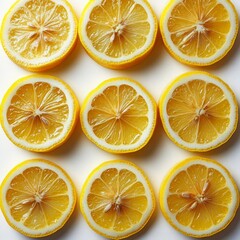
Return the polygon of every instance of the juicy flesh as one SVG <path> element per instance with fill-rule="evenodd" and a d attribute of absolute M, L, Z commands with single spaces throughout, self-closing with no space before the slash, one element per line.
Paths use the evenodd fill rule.
<path fill-rule="evenodd" d="M 202 80 L 190 80 L 188 83 L 181 85 L 175 89 L 167 104 L 167 113 L 169 117 L 169 122 L 172 129 L 181 139 L 187 142 L 192 143 L 205 144 L 213 141 L 219 137 L 219 135 L 223 134 L 229 125 L 230 119 L 230 105 L 223 91 L 219 87 L 214 84 L 206 82 Z"/>
<path fill-rule="evenodd" d="M 106 170 L 102 173 L 100 178 L 97 178 L 93 183 L 89 194 L 87 200 L 88 206 L 91 212 L 91 216 L 97 224 L 104 228 L 111 229 L 119 232 L 124 231 L 130 228 L 135 224 L 139 223 L 141 219 L 147 208 L 148 203 L 145 194 L 145 189 L 142 183 L 138 181 L 135 174 L 130 171 L 126 169 L 117 170 L 116 168 L 111 168 Z"/>
<path fill-rule="evenodd" d="M 127 85 L 122 85 L 118 86 L 110 86 L 107 88 L 93 99 L 91 108 L 88 114 L 88 121 L 94 133 L 97 137 L 102 139 L 109 144 L 120 145 L 127 145 L 136 143 L 141 137 L 143 132 L 148 125 L 148 107 L 143 97 L 137 94 L 136 90 L 134 90 L 131 86 Z"/>
<path fill-rule="evenodd" d="M 29 0 L 13 14 L 10 21 L 9 36 L 9 41 L 14 51 L 21 55 L 24 59 L 36 59 L 44 57 L 49 57 L 53 55 L 59 51 L 68 37 L 70 26 L 68 19 L 68 14 L 66 9 L 62 5 L 54 3 L 54 1 L 48 0 L 40 0 L 36 1 L 32 0 Z"/>
<path fill-rule="evenodd" d="M 43 169 L 39 167 L 30 167 L 25 170 L 20 174 L 15 177 L 11 182 L 6 194 L 6 201 L 10 210 L 11 215 L 15 221 L 19 222 L 28 228 L 34 230 L 39 230 L 47 227 L 57 223 L 67 209 L 69 204 L 68 189 L 66 184 L 56 173 L 49 169 Z"/>
<path fill-rule="evenodd" d="M 93 46 L 96 50 L 108 56 L 113 58 L 117 58 L 128 55 L 133 54 L 137 50 L 144 46 L 146 42 L 150 29 L 150 25 L 148 21 L 148 16 L 144 8 L 133 0 L 124 1 L 122 0 L 103 0 L 101 4 L 93 8 L 90 15 L 86 28 L 87 35 Z"/>
<path fill-rule="evenodd" d="M 69 109 L 66 98 L 65 94 L 57 87 L 53 87 L 49 84 L 44 82 L 37 82 L 33 84 L 27 84 L 22 86 L 17 90 L 16 94 L 12 97 L 10 105 L 7 111 L 7 120 L 11 128 L 12 133 L 19 139 L 24 140 L 32 144 L 41 144 L 48 141 L 53 139 L 59 136 L 63 130 L 69 115 Z"/>
<path fill-rule="evenodd" d="M 172 181 L 170 185 L 168 198 L 167 199 L 168 207 L 170 211 L 175 217 L 178 222 L 195 230 L 205 230 L 210 228 L 214 225 L 219 224 L 224 219 L 228 212 L 228 207 L 232 201 L 232 195 L 227 185 L 226 179 L 224 177 L 219 171 L 213 168 L 209 168 L 203 165 L 195 164 L 178 173 Z"/>
<path fill-rule="evenodd" d="M 175 46 L 184 54 L 194 57 L 207 58 L 213 55 L 225 44 L 227 36 L 230 30 L 231 25 L 230 24 L 229 14 L 225 7 L 216 0 L 183 0 L 175 6 L 171 13 L 171 16 L 168 21 L 168 29 L 170 33 L 171 39 Z"/>

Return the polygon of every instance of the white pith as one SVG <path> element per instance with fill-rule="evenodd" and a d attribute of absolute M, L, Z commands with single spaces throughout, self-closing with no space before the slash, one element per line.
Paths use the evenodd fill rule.
<path fill-rule="evenodd" d="M 188 148 L 188 149 L 201 150 L 213 148 L 218 145 L 226 141 L 233 132 L 236 125 L 237 113 L 237 107 L 235 103 L 234 97 L 227 87 L 223 83 L 212 77 L 206 74 L 202 73 L 198 73 L 189 75 L 185 76 L 182 76 L 182 78 L 174 84 L 162 100 L 162 105 L 161 113 L 163 121 L 165 126 L 164 127 L 173 140 L 178 143 L 182 146 Z M 176 88 L 190 81 L 196 79 L 202 80 L 207 83 L 211 83 L 219 87 L 224 92 L 224 96 L 228 101 L 230 105 L 230 109 L 229 118 L 230 121 L 228 126 L 224 133 L 218 134 L 217 138 L 210 142 L 202 144 L 196 142 L 197 138 L 194 143 L 187 142 L 180 138 L 178 134 L 173 130 L 169 122 L 169 117 L 167 113 L 167 106 L 168 102 L 172 96 L 173 93 Z M 197 110 L 198 116 L 196 115 L 197 118 L 204 113 L 204 109 Z"/>
<path fill-rule="evenodd" d="M 47 235 L 56 230 L 66 222 L 72 211 L 75 203 L 75 199 L 74 195 L 75 193 L 71 183 L 68 178 L 63 171 L 59 168 L 55 166 L 44 161 L 34 160 L 30 160 L 20 167 L 15 171 L 11 173 L 11 174 L 8 178 L 4 183 L 1 194 L 2 208 L 4 210 L 6 217 L 11 224 L 17 228 L 15 229 L 20 231 L 32 236 L 37 235 Z M 66 210 L 62 214 L 60 218 L 55 223 L 48 226 L 42 229 L 31 229 L 25 226 L 22 221 L 17 221 L 12 217 L 9 206 L 5 198 L 7 192 L 10 187 L 11 182 L 16 176 L 20 174 L 25 170 L 32 167 L 38 167 L 42 169 L 49 169 L 57 174 L 59 179 L 61 179 L 66 183 L 68 190 L 65 194 L 69 199 L 69 204 Z M 37 195 L 34 196 L 36 202 L 40 202 L 42 197 Z M 26 216 L 23 216 L 23 220 Z M 31 212 L 31 208 L 30 210 L 29 215 Z"/>
<path fill-rule="evenodd" d="M 36 67 L 40 65 L 44 65 L 49 63 L 60 58 L 68 52 L 73 44 L 74 40 L 76 36 L 76 28 L 77 28 L 75 20 L 72 11 L 65 1 L 59 0 L 50 0 L 57 5 L 63 6 L 66 10 L 68 14 L 68 21 L 70 26 L 67 40 L 63 44 L 60 50 L 50 56 L 43 56 L 36 58 L 28 59 L 22 56 L 11 47 L 11 44 L 8 38 L 9 29 L 11 28 L 11 24 L 10 20 L 13 15 L 16 11 L 24 6 L 29 0 L 19 0 L 14 6 L 5 18 L 4 22 L 2 34 L 2 41 L 4 46 L 11 56 L 13 56 L 16 61 L 21 63 L 26 66 L 30 66 Z M 39 36 L 35 41 L 35 45 L 39 44 L 40 40 L 47 43 L 55 40 L 50 37 L 44 36 L 44 32 L 51 31 L 52 30 L 40 25 L 40 24 L 33 20 L 32 22 L 29 22 L 27 27 L 31 27 L 31 32 L 26 32 L 29 38 L 32 38 L 39 34 Z M 36 18 L 41 19 L 41 16 L 35 16 Z"/>
<path fill-rule="evenodd" d="M 152 44 L 154 40 L 155 35 L 155 31 L 156 25 L 154 17 L 152 15 L 152 11 L 150 10 L 148 5 L 142 0 L 134 0 L 135 3 L 141 5 L 145 10 L 148 16 L 147 20 L 150 25 L 150 31 L 148 35 L 146 37 L 147 39 L 143 47 L 136 49 L 134 53 L 127 55 L 123 55 L 120 57 L 115 58 L 113 57 L 108 56 L 105 54 L 95 49 L 92 43 L 89 39 L 87 35 L 86 28 L 87 24 L 90 19 L 90 15 L 93 8 L 99 5 L 104 1 L 102 0 L 96 0 L 91 3 L 86 10 L 84 14 L 84 18 L 80 27 L 80 33 L 82 42 L 91 53 L 98 58 L 103 59 L 101 60 L 106 61 L 114 63 L 119 63 L 129 61 L 139 56 L 145 52 Z M 112 30 L 112 34 L 109 42 L 113 42 L 113 41 L 117 35 L 121 35 L 123 30 L 124 30 L 124 21 L 120 19 L 116 24 L 115 28 Z M 120 4 L 120 0 L 116 0 L 118 1 L 118 5 Z"/>
<path fill-rule="evenodd" d="M 228 51 L 234 40 L 236 36 L 236 32 L 238 28 L 237 21 L 236 22 L 237 17 L 233 9 L 231 4 L 228 1 L 224 0 L 217 0 L 217 2 L 221 4 L 225 7 L 228 12 L 231 25 L 230 29 L 226 36 L 226 41 L 224 45 L 219 49 L 218 49 L 216 53 L 209 57 L 203 57 L 203 58 L 195 56 L 189 56 L 181 52 L 171 39 L 171 34 L 168 29 L 168 21 L 171 16 L 171 13 L 175 6 L 184 1 L 182 0 L 177 0 L 171 2 L 165 16 L 161 20 L 162 33 L 168 47 L 174 55 L 176 55 L 185 61 L 189 63 L 207 64 L 213 62 L 218 59 L 225 55 Z M 203 22 L 198 22 L 196 25 L 196 32 L 203 32 L 206 30 Z M 195 32 L 192 33 L 195 34 Z"/>
<path fill-rule="evenodd" d="M 95 230 L 102 233 L 110 238 L 122 238 L 122 237 L 130 235 L 135 232 L 143 226 L 149 218 L 154 208 L 154 200 L 150 189 L 151 187 L 148 183 L 146 177 L 133 165 L 125 163 L 123 161 L 119 162 L 111 162 L 101 167 L 98 171 L 94 172 L 90 179 L 85 184 L 86 188 L 84 188 L 84 192 L 82 193 L 81 200 L 81 207 L 85 215 L 90 226 Z M 88 206 L 87 198 L 90 192 L 91 187 L 94 181 L 101 176 L 102 173 L 109 168 L 113 168 L 118 170 L 119 171 L 122 169 L 126 169 L 132 172 L 136 175 L 137 181 L 141 182 L 143 185 L 145 189 L 145 196 L 147 199 L 148 205 L 145 211 L 142 216 L 141 220 L 136 224 L 132 225 L 131 228 L 125 230 L 121 232 L 115 231 L 111 229 L 104 228 L 98 225 L 94 220 L 91 215 L 91 211 Z M 105 211 L 106 211 L 111 207 L 107 205 L 106 204 Z M 119 198 L 115 200 L 120 202 Z"/>
<path fill-rule="evenodd" d="M 15 86 L 14 90 L 10 92 L 7 96 L 5 100 L 6 100 L 4 104 L 2 104 L 2 119 L 3 125 L 8 135 L 13 142 L 28 149 L 37 150 L 49 149 L 60 142 L 68 135 L 70 131 L 74 121 L 76 108 L 72 94 L 63 83 L 54 79 L 50 77 L 35 77 L 33 76 L 21 82 Z M 11 100 L 16 93 L 19 88 L 27 84 L 33 84 L 37 82 L 48 83 L 52 88 L 55 87 L 59 88 L 65 95 L 66 99 L 66 103 L 68 107 L 69 112 L 68 113 L 68 117 L 64 124 L 63 130 L 57 137 L 52 139 L 48 138 L 45 142 L 39 144 L 35 143 L 31 143 L 23 139 L 16 137 L 12 131 L 13 126 L 8 123 L 7 114 L 8 109 L 11 103 Z M 36 116 L 41 114 L 40 110 L 36 109 L 35 114 Z"/>
<path fill-rule="evenodd" d="M 161 207 L 166 214 L 169 219 L 172 223 L 175 226 L 180 230 L 187 234 L 189 234 L 201 237 L 204 235 L 210 235 L 215 232 L 225 227 L 231 220 L 235 213 L 236 208 L 238 205 L 238 201 L 239 201 L 237 193 L 234 184 L 225 169 L 223 168 L 219 165 L 209 161 L 200 158 L 192 161 L 190 161 L 183 166 L 179 167 L 168 179 L 161 197 L 163 200 L 161 204 Z M 176 218 L 176 214 L 171 213 L 168 206 L 167 199 L 170 194 L 171 194 L 169 190 L 170 186 L 171 183 L 176 176 L 178 174 L 182 171 L 186 171 L 188 167 L 189 167 L 196 164 L 198 164 L 208 167 L 206 168 L 211 168 L 215 169 L 221 173 L 225 179 L 226 181 L 226 185 L 229 189 L 232 195 L 232 202 L 227 206 L 228 208 L 228 212 L 225 217 L 221 222 L 216 225 L 213 224 L 211 228 L 203 230 L 195 230 L 193 229 L 189 226 L 185 226 L 179 223 Z M 191 207 L 193 210 L 196 206 L 195 202 Z M 206 200 L 208 199 L 203 199 L 203 203 Z"/>
<path fill-rule="evenodd" d="M 149 136 L 152 132 L 153 128 L 154 125 L 155 127 L 155 107 L 152 101 L 148 95 L 144 92 L 142 88 L 133 82 L 127 80 L 123 78 L 124 79 L 115 80 L 108 82 L 105 83 L 107 84 L 102 85 L 100 89 L 98 89 L 98 91 L 91 94 L 84 108 L 84 111 L 82 111 L 81 118 L 83 125 L 87 132 L 87 133 L 92 140 L 99 145 L 104 147 L 105 149 L 109 149 L 115 151 L 128 151 L 136 149 L 143 145 L 148 140 Z M 101 93 L 110 86 L 114 86 L 118 87 L 125 84 L 128 85 L 135 89 L 138 95 L 143 97 L 148 107 L 148 113 L 146 116 L 148 119 L 148 124 L 147 126 L 142 133 L 140 139 L 136 142 L 132 144 L 125 144 L 115 145 L 107 143 L 104 139 L 101 139 L 97 137 L 93 131 L 91 126 L 88 121 L 88 113 L 91 109 L 92 108 L 91 104 L 94 98 Z M 121 113 L 118 113 L 120 114 L 116 116 L 117 119 L 121 117 Z"/>

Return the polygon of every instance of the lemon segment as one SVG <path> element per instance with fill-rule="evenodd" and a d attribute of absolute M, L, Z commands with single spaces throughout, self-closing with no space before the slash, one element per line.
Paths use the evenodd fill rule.
<path fill-rule="evenodd" d="M 196 65 L 204 66 L 213 64 L 223 58 L 231 49 L 235 41 L 239 27 L 237 11 L 231 1 L 225 0 L 213 0 L 207 1 L 203 0 L 199 1 L 191 0 L 171 0 L 162 13 L 160 20 L 160 27 L 164 43 L 169 52 L 173 55 L 174 58 L 181 62 L 191 65 Z"/>
<path fill-rule="evenodd" d="M 142 60 L 151 50 L 155 42 L 157 31 L 157 20 L 151 7 L 147 1 L 143 0 L 116 1 L 110 0 L 100 0 L 96 1 L 89 1 L 84 10 L 81 16 L 79 26 L 79 37 L 87 53 L 97 62 L 102 65 L 110 68 L 119 69 L 129 67 Z"/>
<path fill-rule="evenodd" d="M 234 217 L 239 205 L 239 192 L 236 184 L 227 169 L 217 162 L 216 161 L 200 157 L 194 157 L 185 160 L 175 166 L 166 176 L 161 186 L 160 193 L 160 206 L 164 216 L 169 223 L 175 228 L 186 235 L 199 238 L 210 236 L 225 229 Z"/>
<path fill-rule="evenodd" d="M 17 0 L 6 14 L 3 20 L 1 32 L 1 39 L 3 47 L 6 53 L 11 60 L 25 69 L 38 72 L 54 67 L 64 60 L 74 46 L 77 38 L 77 20 L 74 12 L 70 4 L 64 0 L 42 0 L 38 1 L 30 0 Z"/>
<path fill-rule="evenodd" d="M 11 86 L 4 96 L 1 106 L 1 124 L 3 129 L 7 136 L 14 144 L 27 150 L 39 152 L 44 152 L 52 150 L 64 143 L 70 136 L 75 126 L 79 110 L 78 102 L 73 92 L 68 85 L 61 80 L 52 76 L 42 75 L 31 75 L 20 79 Z"/>
<path fill-rule="evenodd" d="M 115 239 L 122 239 L 134 234 L 142 229 L 151 217 L 155 207 L 155 201 L 151 186 L 145 174 L 135 165 L 127 161 L 119 160 L 114 161 L 109 161 L 102 164 L 92 171 L 84 183 L 80 197 L 80 202 L 81 210 L 85 219 L 91 228 L 98 233 L 108 238 Z"/>
<path fill-rule="evenodd" d="M 180 76 L 167 87 L 159 102 L 160 114 L 165 132 L 166 132 L 170 139 L 179 146 L 190 151 L 208 151 L 221 145 L 227 141 L 233 134 L 236 128 L 238 120 L 238 108 L 236 98 L 229 86 L 220 79 L 213 75 L 203 72 L 190 72 Z"/>
<path fill-rule="evenodd" d="M 88 138 L 99 147 L 109 152 L 118 153 L 123 153 L 137 151 L 147 144 L 153 133 L 156 123 L 156 105 L 154 100 L 146 90 L 137 82 L 127 78 L 122 78 L 120 77 L 107 80 L 102 83 L 89 94 L 85 100 L 81 109 L 81 114 L 80 118 L 83 131 Z"/>
<path fill-rule="evenodd" d="M 1 197 L 0 199 L 1 209 L 9 225 L 19 232 L 26 236 L 33 237 L 43 237 L 51 234 L 62 228 L 66 221 L 68 220 L 74 209 L 76 201 L 76 195 L 74 186 L 69 176 L 65 172 L 65 171 L 55 164 L 45 160 L 36 159 L 25 161 L 13 168 L 4 179 L 1 185 Z"/>

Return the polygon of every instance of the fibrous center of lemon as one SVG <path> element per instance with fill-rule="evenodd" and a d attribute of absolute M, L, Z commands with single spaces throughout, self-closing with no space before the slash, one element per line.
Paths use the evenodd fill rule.
<path fill-rule="evenodd" d="M 27 59 L 33 59 L 43 57 L 48 57 L 59 51 L 59 50 L 65 42 L 67 40 L 70 26 L 68 19 L 68 14 L 66 10 L 63 6 L 57 4 L 50 0 L 41 0 L 37 1 L 29 0 L 13 14 L 10 21 L 9 36 L 9 41 L 13 49 L 23 57 Z"/>
<path fill-rule="evenodd" d="M 110 42 L 113 42 L 114 41 L 116 37 L 120 37 L 122 36 L 124 32 L 124 28 L 126 27 L 126 23 L 125 25 L 124 20 L 120 20 L 122 21 L 118 21 L 114 26 L 113 24 L 112 31 L 112 36 L 110 38 Z"/>
<path fill-rule="evenodd" d="M 187 199 L 192 200 L 192 202 L 190 206 L 189 205 L 189 210 L 193 210 L 194 209 L 199 205 L 206 203 L 210 199 L 207 195 L 206 193 L 209 187 L 209 181 L 206 181 L 204 185 L 203 186 L 201 193 L 194 194 L 189 192 L 183 192 L 181 195 L 181 197 Z"/>

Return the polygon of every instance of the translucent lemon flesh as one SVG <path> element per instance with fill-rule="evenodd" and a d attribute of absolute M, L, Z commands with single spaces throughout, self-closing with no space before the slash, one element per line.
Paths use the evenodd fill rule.
<path fill-rule="evenodd" d="M 208 229 L 215 225 L 220 224 L 229 212 L 229 206 L 233 201 L 231 192 L 227 184 L 225 177 L 216 169 L 199 164 L 193 164 L 185 170 L 180 171 L 172 180 L 169 189 L 169 195 L 167 198 L 167 202 L 169 210 L 175 217 L 178 222 L 182 225 L 190 227 L 191 229 L 199 231 Z"/>
<path fill-rule="evenodd" d="M 115 168 L 110 168 L 102 172 L 101 176 L 94 181 L 92 185 L 89 193 L 87 199 L 87 203 L 91 213 L 91 216 L 96 223 L 100 226 L 107 229 L 112 230 L 119 232 L 122 232 L 130 228 L 139 223 L 148 206 L 148 202 L 143 184 L 139 181 L 134 173 L 126 169 L 119 170 Z"/>
<path fill-rule="evenodd" d="M 167 112 L 169 119 L 169 123 L 174 132 L 183 140 L 190 143 L 194 143 L 203 144 L 211 142 L 218 138 L 228 128 L 230 121 L 230 111 L 231 107 L 230 104 L 221 88 L 212 83 L 208 83 L 202 80 L 195 79 L 181 85 L 174 90 L 167 104 Z"/>
<path fill-rule="evenodd" d="M 91 108 L 88 113 L 88 121 L 94 133 L 98 138 L 102 139 L 109 144 L 116 145 L 128 145 L 136 143 L 141 137 L 144 130 L 145 130 L 149 123 L 148 115 L 149 113 L 148 105 L 142 96 L 138 94 L 135 89 L 128 85 L 123 84 L 119 86 L 109 86 L 101 93 L 94 98 L 91 105 Z"/>
<path fill-rule="evenodd" d="M 225 7 L 219 1 L 215 0 L 208 1 L 204 0 L 197 1 L 193 0 L 186 0 L 184 1 L 180 1 L 173 9 L 167 23 L 168 30 L 169 30 L 171 39 L 175 46 L 184 54 L 192 57 L 207 58 L 212 56 L 218 52 L 223 46 L 227 40 L 227 36 L 230 31 L 231 26 L 230 17 L 228 12 Z"/>
<path fill-rule="evenodd" d="M 46 142 L 59 136 L 62 132 L 69 115 L 69 108 L 67 102 L 66 97 L 62 90 L 57 87 L 52 87 L 49 83 L 43 82 L 37 82 L 32 84 L 26 84 L 20 87 L 16 92 L 12 98 L 9 106 L 7 110 L 7 120 L 12 129 L 11 130 L 14 135 L 18 138 L 26 141 L 32 144 L 41 144 Z"/>
<path fill-rule="evenodd" d="M 70 28 L 70 24 L 68 18 L 68 13 L 66 9 L 61 5 L 53 1 L 49 0 L 38 0 L 40 1 L 29 0 L 21 7 L 17 9 L 11 17 L 10 22 L 8 37 L 8 41 L 12 48 L 16 52 L 22 57 L 29 60 L 41 58 L 45 57 L 49 57 L 59 52 L 62 47 L 67 40 L 69 35 Z"/>
<path fill-rule="evenodd" d="M 86 28 L 87 35 L 93 46 L 96 50 L 110 57 L 115 58 L 119 58 L 123 56 L 130 55 L 137 51 L 138 49 L 142 48 L 145 44 L 150 31 L 150 26 L 147 12 L 141 5 L 137 3 L 133 0 L 125 1 L 121 1 L 105 0 L 100 4 L 92 9 Z"/>
<path fill-rule="evenodd" d="M 39 167 L 30 167 L 25 170 L 21 173 L 13 178 L 8 189 L 6 193 L 6 202 L 9 208 L 11 216 L 13 217 L 15 221 L 20 222 L 29 229 L 36 230 L 40 230 L 52 225 L 55 225 L 69 207 L 69 203 L 68 188 L 65 182 L 53 171 L 49 169 L 43 169 Z"/>

